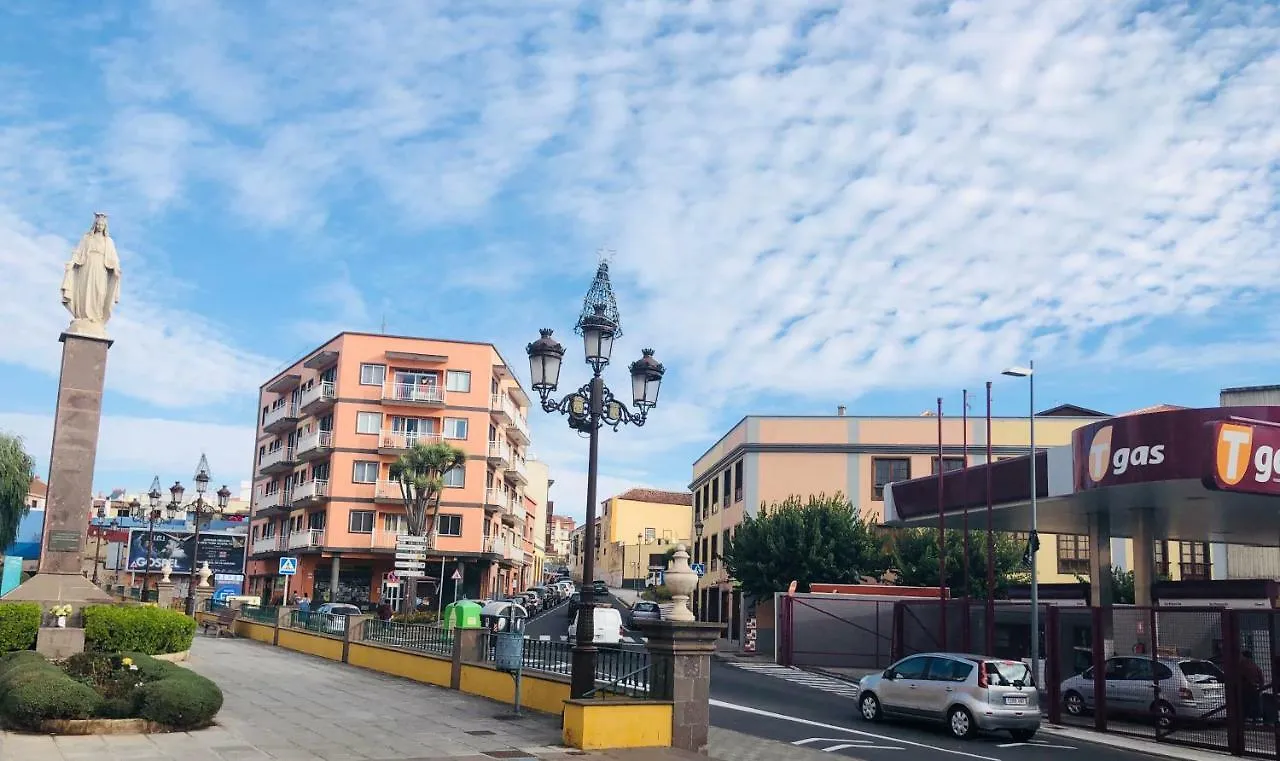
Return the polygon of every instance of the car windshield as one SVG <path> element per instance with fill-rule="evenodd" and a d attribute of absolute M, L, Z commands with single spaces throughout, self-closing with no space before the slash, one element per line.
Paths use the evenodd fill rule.
<path fill-rule="evenodd" d="M 1024 664 L 1013 661 L 996 661 L 984 663 L 985 672 L 992 683 L 1001 686 L 1007 686 L 1026 685 L 1030 684 L 1030 669 Z"/>
<path fill-rule="evenodd" d="M 1186 677 L 1192 682 L 1219 681 L 1225 682 L 1225 674 L 1219 667 L 1211 662 L 1202 660 L 1179 661 L 1178 665 Z"/>
<path fill-rule="evenodd" d="M 332 614 L 343 615 L 357 615 L 361 612 L 358 607 L 351 605 L 333 605 L 327 612 Z"/>
<path fill-rule="evenodd" d="M 634 610 L 640 611 L 651 612 L 659 608 L 656 604 L 649 602 L 640 602 L 635 605 Z"/>

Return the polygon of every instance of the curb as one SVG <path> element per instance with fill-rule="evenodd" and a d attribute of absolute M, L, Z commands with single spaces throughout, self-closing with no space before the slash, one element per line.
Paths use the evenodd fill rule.
<path fill-rule="evenodd" d="M 1219 761 L 1233 757 L 1226 753 L 1171 745 L 1076 728 L 1051 724 L 1047 720 L 1041 724 L 1041 733 L 1117 749 L 1137 752 L 1155 758 L 1175 759 L 1179 761 Z"/>

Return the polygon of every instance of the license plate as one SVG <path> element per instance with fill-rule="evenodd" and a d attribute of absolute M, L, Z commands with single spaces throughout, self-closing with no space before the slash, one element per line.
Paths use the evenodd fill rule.
<path fill-rule="evenodd" d="M 1005 696 L 1005 705 L 1012 705 L 1025 706 L 1028 704 L 1028 700 L 1027 696 Z"/>

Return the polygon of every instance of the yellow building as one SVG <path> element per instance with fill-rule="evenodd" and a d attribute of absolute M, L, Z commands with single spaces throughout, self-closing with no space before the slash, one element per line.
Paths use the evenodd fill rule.
<path fill-rule="evenodd" d="M 601 502 L 596 520 L 595 563 L 595 578 L 605 580 L 611 588 L 642 588 L 652 576 L 651 569 L 664 569 L 666 552 L 681 543 L 690 544 L 690 532 L 692 525 L 692 495 L 688 492 L 674 492 L 643 488 L 635 488 Z"/>
<path fill-rule="evenodd" d="M 842 493 L 878 523 L 883 515 L 883 487 L 888 483 L 926 475 L 938 469 L 938 419 L 933 413 L 916 416 L 847 416 L 842 406 L 836 416 L 746 416 L 693 464 L 693 519 L 703 525 L 693 549 L 694 560 L 705 564 L 707 574 L 700 580 L 699 603 L 700 618 L 728 623 L 730 639 L 737 639 L 742 607 L 741 596 L 720 559 L 724 547 L 745 515 L 757 515 L 762 506 L 796 496 Z M 1070 444 L 1072 431 L 1110 415 L 1071 405 L 1062 405 L 1036 415 L 1036 447 L 1041 448 Z M 1081 549 L 1077 538 L 1063 543 L 1060 557 L 1055 536 L 1042 534 L 1037 568 L 1042 582 L 1074 581 Z M 993 417 L 991 428 L 992 455 L 995 460 L 1026 454 L 1029 443 L 1029 421 L 1025 418 Z M 943 469 L 959 469 L 964 462 L 965 427 L 960 416 L 943 418 Z M 977 465 L 986 459 L 986 420 L 981 416 L 968 418 L 968 463 Z M 1088 562 L 1087 537 L 1083 553 L 1086 575 Z"/>

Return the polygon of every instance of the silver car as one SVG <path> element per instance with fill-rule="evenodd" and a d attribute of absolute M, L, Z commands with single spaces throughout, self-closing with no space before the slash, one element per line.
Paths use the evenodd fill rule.
<path fill-rule="evenodd" d="M 868 722 L 891 716 L 944 721 L 952 735 L 960 739 L 969 739 L 979 731 L 1008 730 L 1016 742 L 1026 742 L 1036 734 L 1041 722 L 1038 694 L 1027 666 L 1020 662 L 953 653 L 928 653 L 905 657 L 881 673 L 866 676 L 859 682 L 858 703 L 860 716 Z"/>
<path fill-rule="evenodd" d="M 1105 663 L 1105 695 L 1109 712 L 1139 716 L 1154 716 L 1157 724 L 1163 729 L 1170 729 L 1178 720 L 1209 721 L 1225 721 L 1225 674 L 1217 665 L 1205 660 L 1189 658 L 1159 658 L 1154 661 L 1148 656 L 1120 656 L 1109 658 Z M 1094 668 L 1089 668 L 1082 673 L 1069 678 L 1061 684 L 1063 707 L 1071 716 L 1080 716 L 1094 709 Z"/>

